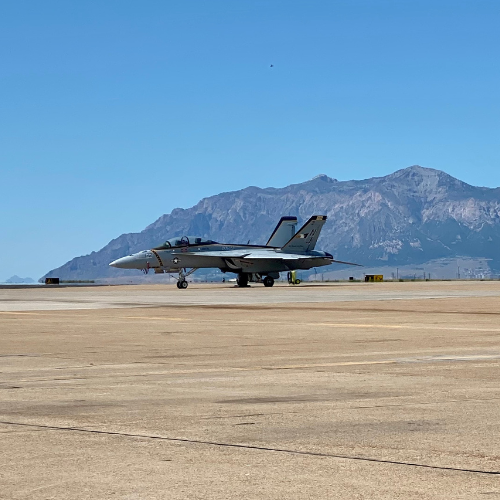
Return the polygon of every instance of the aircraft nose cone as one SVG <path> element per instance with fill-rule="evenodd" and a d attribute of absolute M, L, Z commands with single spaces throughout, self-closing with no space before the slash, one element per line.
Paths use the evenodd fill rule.
<path fill-rule="evenodd" d="M 120 258 L 110 263 L 109 262 L 109 266 L 117 268 L 123 268 L 125 269 L 134 267 L 133 262 L 134 264 L 134 259 L 135 260 L 133 256 L 130 256 L 126 257 Z"/>

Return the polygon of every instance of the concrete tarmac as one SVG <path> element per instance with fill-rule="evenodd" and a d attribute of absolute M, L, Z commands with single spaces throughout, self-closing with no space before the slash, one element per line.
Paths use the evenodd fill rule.
<path fill-rule="evenodd" d="M 241 305 L 264 304 L 311 303 L 381 300 L 413 299 L 457 297 L 498 297 L 500 288 L 500 282 L 496 281 L 473 282 L 467 281 L 449 282 L 438 282 L 330 283 L 303 284 L 299 286 L 290 286 L 279 283 L 271 288 L 264 288 L 262 284 L 253 284 L 249 287 L 239 288 L 234 283 L 204 284 L 191 283 L 187 290 L 180 291 L 173 285 L 72 286 L 68 287 L 50 286 L 30 286 L 14 289 L 7 287 L 0 288 L 0 311 L 123 308 L 174 305 Z"/>
<path fill-rule="evenodd" d="M 500 498 L 500 282 L 431 282 L 329 285 L 235 288 L 230 285 L 194 285 L 181 291 L 172 286 L 0 289 L 0 499 L 72 499 L 371 498 Z"/>

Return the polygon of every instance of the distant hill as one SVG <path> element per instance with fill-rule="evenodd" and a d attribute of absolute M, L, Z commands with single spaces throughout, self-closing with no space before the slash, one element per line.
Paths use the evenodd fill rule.
<path fill-rule="evenodd" d="M 6 283 L 13 284 L 26 284 L 35 283 L 35 281 L 31 278 L 30 277 L 22 278 L 16 275 L 15 275 L 10 278 L 6 280 Z"/>
<path fill-rule="evenodd" d="M 235 242 L 265 244 L 280 215 L 296 215 L 301 223 L 314 214 L 328 214 L 328 221 L 323 230 L 317 248 L 331 252 L 337 259 L 358 262 L 367 266 L 405 266 L 461 256 L 486 259 L 490 268 L 498 272 L 500 268 L 500 188 L 495 189 L 471 186 L 441 171 L 417 166 L 413 166 L 383 177 L 340 182 L 325 175 L 319 175 L 308 181 L 281 188 L 267 188 L 249 187 L 238 191 L 223 193 L 203 199 L 193 207 L 186 209 L 178 208 L 162 216 L 139 233 L 123 234 L 98 251 L 85 256 L 75 258 L 45 275 L 69 279 L 91 279 L 139 274 L 141 272 L 109 268 L 108 263 L 115 259 L 158 244 L 171 237 L 194 233 L 221 242 Z"/>

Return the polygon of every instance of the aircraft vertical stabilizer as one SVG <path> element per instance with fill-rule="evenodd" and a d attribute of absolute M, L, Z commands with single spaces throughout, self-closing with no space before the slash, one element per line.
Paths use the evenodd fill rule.
<path fill-rule="evenodd" d="M 311 217 L 303 227 L 282 247 L 282 250 L 288 252 L 306 252 L 314 249 L 322 228 L 327 219 L 327 215 L 316 215 Z"/>
<path fill-rule="evenodd" d="M 295 233 L 295 228 L 297 224 L 297 217 L 293 216 L 283 216 L 280 220 L 265 246 L 281 247 L 293 237 Z"/>

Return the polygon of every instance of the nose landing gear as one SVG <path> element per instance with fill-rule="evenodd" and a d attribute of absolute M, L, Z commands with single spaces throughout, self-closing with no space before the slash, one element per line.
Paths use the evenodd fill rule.
<path fill-rule="evenodd" d="M 179 271 L 179 277 L 177 283 L 177 288 L 180 289 L 186 289 L 188 286 L 188 281 L 187 283 L 186 278 L 199 268 L 193 268 L 186 272 L 186 269 L 181 268 Z"/>

